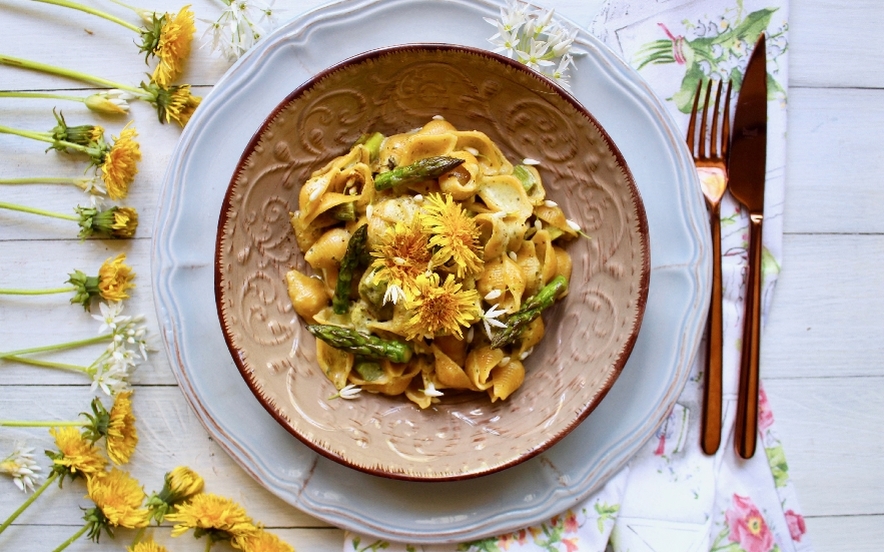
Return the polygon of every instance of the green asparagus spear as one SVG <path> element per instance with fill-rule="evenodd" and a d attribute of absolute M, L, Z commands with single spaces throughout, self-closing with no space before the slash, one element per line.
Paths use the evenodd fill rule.
<path fill-rule="evenodd" d="M 499 348 L 514 342 L 528 324 L 538 317 L 542 311 L 552 305 L 558 297 L 567 290 L 568 283 L 564 276 L 559 275 L 552 280 L 524 303 L 520 309 L 508 317 L 503 328 L 493 337 L 490 344 L 492 348 Z"/>
<path fill-rule="evenodd" d="M 375 132 L 371 134 L 363 134 L 354 145 L 362 144 L 367 148 L 370 154 L 370 159 L 372 162 L 376 161 L 379 155 L 380 148 L 385 136 L 379 132 Z"/>
<path fill-rule="evenodd" d="M 345 221 L 347 222 L 356 220 L 356 216 L 355 207 L 353 202 L 349 202 L 340 204 L 330 209 L 330 213 L 333 218 L 340 221 Z"/>
<path fill-rule="evenodd" d="M 349 310 L 351 285 L 353 276 L 363 258 L 363 252 L 366 248 L 367 234 L 367 225 L 363 224 L 350 237 L 345 254 L 342 258 L 334 295 L 332 303 L 334 313 L 339 314 L 344 314 Z"/>
<path fill-rule="evenodd" d="M 435 156 L 422 159 L 412 164 L 399 167 L 377 175 L 374 180 L 376 190 L 382 190 L 405 184 L 411 184 L 438 177 L 464 163 L 463 159 L 444 156 Z"/>
<path fill-rule="evenodd" d="M 520 182 L 526 192 L 530 192 L 536 183 L 536 180 L 533 173 L 528 170 L 525 165 L 516 165 L 513 170 L 513 174 Z"/>
<path fill-rule="evenodd" d="M 316 337 L 324 341 L 335 348 L 358 355 L 371 358 L 386 358 L 397 363 L 404 363 L 409 361 L 412 355 L 412 348 L 404 342 L 361 333 L 353 329 L 338 326 L 315 324 L 307 326 L 308 331 Z"/>

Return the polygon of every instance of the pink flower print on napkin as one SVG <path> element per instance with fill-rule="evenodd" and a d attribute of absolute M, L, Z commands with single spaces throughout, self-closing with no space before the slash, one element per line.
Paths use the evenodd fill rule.
<path fill-rule="evenodd" d="M 763 433 L 769 429 L 774 423 L 774 419 L 772 411 L 765 392 L 763 388 L 759 388 L 758 419 L 758 431 Z"/>
<path fill-rule="evenodd" d="M 802 537 L 806 532 L 806 527 L 804 517 L 790 509 L 784 513 L 792 540 L 796 542 L 800 542 Z"/>
<path fill-rule="evenodd" d="M 726 522 L 730 528 L 729 539 L 733 542 L 738 543 L 745 552 L 769 552 L 774 544 L 774 538 L 761 513 L 750 498 L 734 494 L 732 502 L 733 507 L 725 513 Z"/>

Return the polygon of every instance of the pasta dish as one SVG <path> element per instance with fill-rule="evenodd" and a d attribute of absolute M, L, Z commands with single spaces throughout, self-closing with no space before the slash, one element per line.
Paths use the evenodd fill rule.
<path fill-rule="evenodd" d="M 349 398 L 359 391 L 404 396 L 425 409 L 446 393 L 486 392 L 492 402 L 508 398 L 525 380 L 524 361 L 545 335 L 542 311 L 567 294 L 572 260 L 564 246 L 582 232 L 555 202 L 547 200 L 536 161 L 526 159 L 514 166 L 484 132 L 459 130 L 439 116 L 418 129 L 394 135 L 366 134 L 347 152 L 313 173 L 299 190 L 298 210 L 290 215 L 296 240 L 313 274 L 291 269 L 285 278 L 293 308 L 316 338 L 317 363 L 342 397 Z"/>

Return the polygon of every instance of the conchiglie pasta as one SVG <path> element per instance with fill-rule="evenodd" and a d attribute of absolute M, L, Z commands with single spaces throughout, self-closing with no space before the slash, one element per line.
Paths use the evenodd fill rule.
<path fill-rule="evenodd" d="M 293 269 L 286 273 L 287 288 L 290 300 L 296 313 L 309 322 L 313 322 L 316 314 L 328 305 L 329 299 L 325 283 L 321 280 L 305 275 L 297 270 Z"/>
<path fill-rule="evenodd" d="M 515 312 L 520 308 L 525 293 L 526 283 L 525 277 L 519 265 L 506 254 L 486 264 L 484 271 L 476 283 L 479 294 L 483 297 L 498 294 L 494 300 L 500 308 L 509 312 Z"/>
<path fill-rule="evenodd" d="M 493 368 L 491 373 L 493 384 L 487 391 L 492 402 L 506 399 L 521 386 L 524 381 L 525 375 L 525 368 L 521 361 L 512 359 L 505 363 L 498 365 Z"/>

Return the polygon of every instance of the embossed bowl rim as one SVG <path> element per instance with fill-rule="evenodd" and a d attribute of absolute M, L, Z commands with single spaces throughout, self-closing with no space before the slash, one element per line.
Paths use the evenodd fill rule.
<path fill-rule="evenodd" d="M 650 247 L 648 221 L 640 193 L 623 155 L 602 125 L 576 98 L 553 80 L 516 61 L 491 51 L 470 46 L 447 43 L 424 43 L 417 42 L 372 49 L 345 59 L 315 74 L 285 97 L 266 117 L 243 150 L 224 195 L 217 228 L 214 259 L 215 304 L 224 339 L 236 367 L 254 396 L 269 414 L 288 432 L 317 453 L 338 463 L 364 473 L 392 479 L 420 482 L 460 481 L 496 473 L 524 462 L 546 451 L 574 430 L 602 401 L 621 373 L 637 341 L 648 298 L 650 282 Z M 636 292 L 636 313 L 632 331 L 625 341 L 615 364 L 611 366 L 610 376 L 592 399 L 561 431 L 547 438 L 536 447 L 506 462 L 455 475 L 443 475 L 433 474 L 420 476 L 367 467 L 327 450 L 301 434 L 286 421 L 264 397 L 243 361 L 239 350 L 235 345 L 222 308 L 223 273 L 221 259 L 222 234 L 231 208 L 231 194 L 241 170 L 263 135 L 279 113 L 293 101 L 332 74 L 371 59 L 409 51 L 451 51 L 471 54 L 509 66 L 542 82 L 569 103 L 596 127 L 619 166 L 624 172 L 636 214 L 636 221 L 642 258 L 640 283 Z M 359 400 L 373 399 L 372 394 Z"/>

